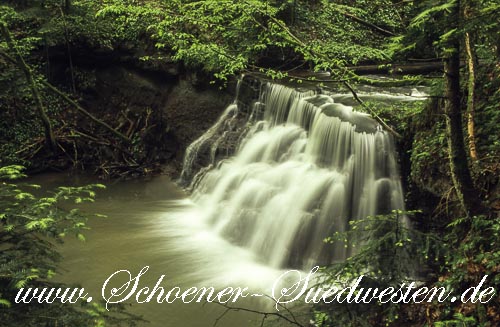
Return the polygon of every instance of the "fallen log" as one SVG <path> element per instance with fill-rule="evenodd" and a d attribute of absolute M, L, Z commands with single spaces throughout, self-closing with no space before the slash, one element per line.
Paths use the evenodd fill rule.
<path fill-rule="evenodd" d="M 376 65 L 368 65 L 348 67 L 348 69 L 356 74 L 361 75 L 376 74 L 399 75 L 427 74 L 435 72 L 443 73 L 444 69 L 443 61 L 437 61 L 435 62 L 424 62 L 412 63 L 398 64 Z"/>

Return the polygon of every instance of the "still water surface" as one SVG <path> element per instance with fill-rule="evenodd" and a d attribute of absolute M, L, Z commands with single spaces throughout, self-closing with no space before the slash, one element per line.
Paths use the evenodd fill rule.
<path fill-rule="evenodd" d="M 95 203 L 85 205 L 83 209 L 89 213 L 106 214 L 108 218 L 90 218 L 88 225 L 92 228 L 85 233 L 86 242 L 81 242 L 68 235 L 60 250 L 64 257 L 58 280 L 69 283 L 78 283 L 96 300 L 101 299 L 101 289 L 106 279 L 117 270 L 127 269 L 135 276 L 145 265 L 150 267 L 146 274 L 141 277 L 139 287 L 153 287 L 161 275 L 166 275 L 161 285 L 167 291 L 177 285 L 183 291 L 191 287 L 213 286 L 220 289 L 228 286 L 247 287 L 256 294 L 270 294 L 273 283 L 282 272 L 271 269 L 261 264 L 248 252 L 229 244 L 205 227 L 197 218 L 200 208 L 196 208 L 185 193 L 164 175 L 147 180 L 139 180 L 106 184 L 107 189 L 99 191 Z M 195 303 L 185 304 L 177 300 L 173 303 L 151 303 L 137 304 L 132 296 L 129 312 L 141 315 L 151 323 L 140 326 L 184 326 L 191 327 L 212 326 L 225 309 L 214 303 Z M 60 185 L 82 185 L 98 182 L 86 177 L 61 174 L 49 174 L 36 177 L 33 182 L 41 184 L 46 189 Z M 230 311 L 218 322 L 217 326 L 259 326 L 263 316 L 241 311 L 235 312 Z M 255 298 L 235 302 L 231 305 L 269 311 L 274 310 L 269 299 Z"/>

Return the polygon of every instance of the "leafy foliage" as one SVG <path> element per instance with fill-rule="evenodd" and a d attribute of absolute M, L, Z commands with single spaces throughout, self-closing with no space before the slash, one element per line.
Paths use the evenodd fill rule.
<path fill-rule="evenodd" d="M 482 278 L 487 275 L 487 284 L 498 292 L 500 285 L 500 249 L 499 245 L 500 235 L 500 220 L 485 216 L 478 216 L 471 219 L 457 219 L 448 225 L 449 232 L 446 237 L 447 250 L 443 270 L 444 274 L 436 285 L 462 292 L 470 287 L 478 285 Z M 433 312 L 432 316 L 437 321 L 436 326 L 492 326 L 500 323 L 500 299 L 497 292 L 493 300 L 486 303 L 448 303 L 432 308 Z M 469 230 L 464 237 L 463 230 Z"/>
<path fill-rule="evenodd" d="M 485 39 L 481 43 L 484 50 L 483 54 L 489 53 L 487 56 L 491 58 L 491 53 L 495 51 L 495 45 L 498 40 L 498 33 L 492 31 L 498 31 L 499 25 L 496 16 L 500 10 L 499 6 L 496 1 L 484 0 L 467 0 L 463 1 L 449 0 L 427 0 L 416 2 L 414 6 L 408 7 L 410 10 L 408 17 L 412 17 L 404 34 L 398 36 L 393 38 L 393 43 L 387 46 L 393 54 L 415 53 L 424 56 L 435 57 L 439 58 L 449 49 L 447 44 L 451 37 L 456 37 L 461 38 L 467 32 L 472 31 L 482 33 Z M 469 17 L 452 17 L 458 22 L 458 27 L 450 27 L 450 22 L 446 18 L 454 15 L 451 11 L 458 5 L 462 6 L 459 9 L 461 13 L 468 7 L 471 12 Z"/>
<path fill-rule="evenodd" d="M 342 68 L 345 64 L 363 61 L 377 61 L 388 59 L 381 44 L 381 37 L 375 32 L 360 25 L 359 21 L 366 21 L 373 25 L 382 23 L 385 28 L 397 30 L 403 25 L 390 18 L 394 15 L 401 15 L 406 10 L 406 6 L 393 6 L 392 1 L 385 0 L 371 1 L 362 1 L 355 6 L 327 1 L 264 1 L 260 0 L 232 1 L 176 1 L 165 2 L 154 1 L 144 3 L 142 7 L 135 6 L 133 1 L 110 1 L 99 10 L 97 16 L 104 19 L 111 18 L 118 24 L 117 30 L 129 29 L 152 33 L 157 48 L 171 51 L 173 60 L 178 60 L 191 67 L 204 69 L 219 79 L 225 80 L 230 75 L 248 70 L 261 70 L 276 78 L 271 66 L 279 66 L 282 72 L 302 66 L 322 70 L 331 70 L 335 73 L 344 73 Z M 149 20 L 149 27 L 142 22 Z M 351 19 L 352 13 L 356 15 L 354 20 Z"/>
<path fill-rule="evenodd" d="M 405 223 L 406 215 L 412 215 L 417 212 L 394 212 L 389 215 L 380 215 L 350 222 L 351 227 L 349 231 L 336 234 L 325 241 L 332 242 L 340 241 L 354 249 L 354 255 L 347 260 L 322 269 L 328 285 L 345 279 L 352 280 L 361 275 L 365 276 L 361 287 L 396 288 L 403 282 L 413 281 L 429 267 L 430 262 L 438 263 L 440 277 L 436 280 L 425 280 L 427 287 L 443 287 L 447 290 L 453 290 L 453 294 L 460 294 L 470 287 L 477 286 L 483 277 L 488 275 L 487 286 L 498 290 L 500 286 L 500 248 L 498 244 L 500 237 L 500 220 L 479 215 L 471 220 L 459 218 L 448 225 L 446 236 L 441 238 L 437 232 L 421 232 L 411 228 Z M 355 303 L 332 303 L 327 306 L 322 304 L 316 305 L 314 312 L 315 326 L 399 326 L 403 324 L 422 324 L 424 320 L 436 326 L 493 326 L 499 323 L 500 301 L 496 293 L 493 299 L 487 303 L 436 302 L 424 304 L 426 312 L 425 316 L 416 309 L 420 305 L 414 304 L 406 305 L 402 303 L 371 304 Z M 464 236 L 464 229 L 469 231 Z"/>
<path fill-rule="evenodd" d="M 326 267 L 323 271 L 327 277 L 327 282 L 333 283 L 346 279 L 350 281 L 364 275 L 362 284 L 359 288 L 374 287 L 381 289 L 391 287 L 398 288 L 401 283 L 405 283 L 417 278 L 420 273 L 417 269 L 431 260 L 440 260 L 444 254 L 444 245 L 439 237 L 433 233 L 426 233 L 410 228 L 408 217 L 413 216 L 417 211 L 394 211 L 389 214 L 375 216 L 350 222 L 350 230 L 336 234 L 326 240 L 328 242 L 342 242 L 348 247 L 352 247 L 354 254 L 345 261 Z M 394 326 L 415 322 L 415 318 L 411 318 L 403 308 L 403 303 L 371 303 L 367 304 L 359 303 L 334 303 L 327 305 L 319 305 L 316 309 L 323 314 L 316 316 L 315 326 Z"/>
<path fill-rule="evenodd" d="M 110 314 L 98 303 L 83 303 L 81 308 L 58 302 L 32 305 L 16 304 L 13 300 L 19 288 L 34 287 L 51 287 L 60 288 L 65 286 L 51 280 L 57 272 L 57 263 L 60 258 L 55 246 L 55 242 L 61 242 L 66 235 L 74 235 L 80 240 L 85 241 L 83 233 L 88 228 L 86 225 L 87 217 L 76 208 L 67 211 L 64 207 L 94 200 L 96 188 L 104 188 L 102 184 L 97 184 L 79 187 L 60 187 L 48 196 L 34 194 L 41 193 L 40 186 L 26 183 L 15 183 L 14 180 L 25 177 L 20 166 L 6 166 L 0 168 L 0 244 L 1 248 L 0 261 L 0 316 L 3 323 L 27 326 L 48 326 L 67 325 L 90 326 L 121 325 L 126 324 L 133 327 L 137 318 L 124 314 L 121 308 Z"/>

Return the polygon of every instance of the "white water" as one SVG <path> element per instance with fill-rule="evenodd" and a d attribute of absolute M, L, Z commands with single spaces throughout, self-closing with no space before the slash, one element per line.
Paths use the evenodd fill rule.
<path fill-rule="evenodd" d="M 368 116 L 352 112 L 352 108 L 336 103 L 344 95 L 316 96 L 311 92 L 301 93 L 279 85 L 268 85 L 263 88 L 259 100 L 248 113 L 235 104 L 231 105 L 211 129 L 191 145 L 186 157 L 184 174 L 193 180 L 194 190 L 190 200 L 164 176 L 148 182 L 138 181 L 121 182 L 100 193 L 96 203 L 88 204 L 88 211 L 107 214 L 110 218 L 103 220 L 90 219 L 92 230 L 88 232 L 86 245 L 70 241 L 64 248 L 66 274 L 60 281 L 81 283 L 96 299 L 106 278 L 119 269 L 127 269 L 136 274 L 145 266 L 151 266 L 150 272 L 142 278 L 140 287 L 153 287 L 160 275 L 166 274 L 163 286 L 167 289 L 178 286 L 184 289 L 194 286 L 213 286 L 221 290 L 227 286 L 248 287 L 251 292 L 270 296 L 276 279 L 292 266 L 308 270 L 310 266 L 344 258 L 350 251 L 342 246 L 324 244 L 323 238 L 348 227 L 347 221 L 375 212 L 403 207 L 401 187 L 397 173 L 392 140 Z M 142 314 L 151 322 L 151 326 L 182 326 L 197 327 L 213 325 L 224 311 L 223 307 L 198 303 L 142 304 L 129 300 L 132 312 Z M 236 154 L 223 162 L 216 163 L 217 144 L 222 143 L 241 115 L 247 115 L 247 123 L 241 136 Z M 263 317 L 239 311 L 224 316 L 218 326 L 257 326 Z M 262 311 L 274 311 L 274 302 L 264 296 L 249 298 L 234 305 Z M 198 153 L 208 149 L 210 163 L 200 170 L 196 165 Z M 296 280 L 283 282 L 284 287 L 290 287 Z"/>
<path fill-rule="evenodd" d="M 254 110 L 248 114 L 247 132 L 242 138 L 235 155 L 221 162 L 214 169 L 215 155 L 211 155 L 211 164 L 200 171 L 193 181 L 193 200 L 201 209 L 201 222 L 230 242 L 253 252 L 259 262 L 274 268 L 297 267 L 306 269 L 312 266 L 345 259 L 352 250 L 336 244 L 325 244 L 324 239 L 337 231 L 346 231 L 350 220 L 404 208 L 403 195 L 395 157 L 395 152 L 391 136 L 380 129 L 377 123 L 366 114 L 355 112 L 353 108 L 334 101 L 335 96 L 315 95 L 313 91 L 299 92 L 282 85 L 268 84 L 263 87 L 259 100 L 254 105 Z M 218 139 L 225 137 L 224 129 L 238 112 L 238 105 L 232 104 L 213 127 L 189 147 L 185 157 L 183 176 L 194 175 L 193 167 L 201 146 L 212 146 L 211 153 L 215 153 Z M 264 112 L 260 121 L 258 112 L 263 108 Z"/>

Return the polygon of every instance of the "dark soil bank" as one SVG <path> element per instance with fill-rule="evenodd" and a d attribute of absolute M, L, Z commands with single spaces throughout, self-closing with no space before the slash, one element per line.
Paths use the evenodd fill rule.
<path fill-rule="evenodd" d="M 143 148 L 140 165 L 159 166 L 176 176 L 180 172 L 182 160 L 186 147 L 212 125 L 227 105 L 233 101 L 235 86 L 231 81 L 227 87 L 212 84 L 209 78 L 202 74 L 188 71 L 176 63 L 143 63 L 136 57 L 123 53 L 117 53 L 105 55 L 97 55 L 86 50 L 79 52 L 79 56 L 74 59 L 73 73 L 77 92 L 80 97 L 82 106 L 95 115 L 126 135 L 134 135 L 134 129 L 141 129 L 139 140 L 131 140 Z M 52 60 L 51 77 L 54 84 L 71 85 L 71 71 L 64 56 L 55 56 Z M 88 166 L 98 165 L 90 156 L 86 162 Z M 85 120 L 77 123 L 86 124 Z M 109 157 L 117 156 L 109 153 Z"/>

